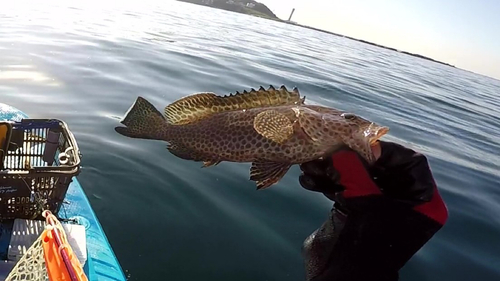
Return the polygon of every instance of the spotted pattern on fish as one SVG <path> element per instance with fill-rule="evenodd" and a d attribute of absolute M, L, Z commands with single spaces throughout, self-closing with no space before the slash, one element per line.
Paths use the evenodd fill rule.
<path fill-rule="evenodd" d="M 177 125 L 182 125 L 194 122 L 204 118 L 209 115 L 221 112 L 228 111 L 240 110 L 259 107 L 264 107 L 295 104 L 302 104 L 305 99 L 301 99 L 297 87 L 289 92 L 286 87 L 282 85 L 277 91 L 272 85 L 266 90 L 261 86 L 259 90 L 251 89 L 249 92 L 245 91 L 243 93 L 237 92 L 228 96 L 221 97 L 213 93 L 199 93 L 182 98 L 167 106 L 164 111 L 167 120 L 170 124 Z"/>
<path fill-rule="evenodd" d="M 128 137 L 163 140 L 169 143 L 168 149 L 173 154 L 184 159 L 204 162 L 205 167 L 222 161 L 239 162 L 252 162 L 251 179 L 255 181 L 258 189 L 266 188 L 279 181 L 292 165 L 311 161 L 330 154 L 344 146 L 348 146 L 358 152 L 371 164 L 375 161 L 369 145 L 387 132 L 388 128 L 380 126 L 359 116 L 331 108 L 315 105 L 305 105 L 296 89 L 290 93 L 284 87 L 280 88 L 282 92 L 275 90 L 273 95 L 281 94 L 279 98 L 268 98 L 272 90 L 264 90 L 261 86 L 260 90 L 225 97 L 203 94 L 188 96 L 166 107 L 166 118 L 147 101 L 139 97 L 122 122 L 127 127 L 116 127 L 117 132 Z M 252 98 L 269 101 L 267 103 L 251 102 Z"/>

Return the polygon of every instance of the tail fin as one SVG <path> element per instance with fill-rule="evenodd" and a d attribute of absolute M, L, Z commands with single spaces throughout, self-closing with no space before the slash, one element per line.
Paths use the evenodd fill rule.
<path fill-rule="evenodd" d="M 116 132 L 122 135 L 133 138 L 152 139 L 161 139 L 160 136 L 165 127 L 166 120 L 162 115 L 152 104 L 142 97 L 138 97 L 136 101 L 128 111 L 121 123 L 127 127 L 115 127 Z"/>

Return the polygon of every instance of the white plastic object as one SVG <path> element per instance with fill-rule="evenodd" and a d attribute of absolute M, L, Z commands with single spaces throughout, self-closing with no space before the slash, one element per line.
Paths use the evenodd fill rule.
<path fill-rule="evenodd" d="M 65 165 L 69 163 L 70 159 L 69 151 L 73 151 L 73 147 L 68 147 L 63 153 L 59 154 L 59 161 L 61 165 Z"/>
<path fill-rule="evenodd" d="M 8 251 L 8 260 L 17 262 L 41 234 L 45 228 L 46 224 L 45 221 L 19 219 L 15 219 Z M 62 224 L 67 236 L 68 241 L 76 256 L 82 266 L 84 265 L 87 259 L 87 257 L 85 227 L 83 225 L 69 224 Z"/>

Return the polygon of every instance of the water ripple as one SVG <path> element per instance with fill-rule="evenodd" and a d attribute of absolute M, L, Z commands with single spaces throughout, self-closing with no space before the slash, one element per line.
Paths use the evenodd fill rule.
<path fill-rule="evenodd" d="M 500 231 L 499 151 L 500 147 L 500 81 L 469 72 L 323 33 L 257 18 L 178 2 L 148 0 L 121 4 L 44 1 L 44 5 L 21 1 L 14 1 L 7 11 L 0 11 L 0 101 L 20 108 L 33 117 L 49 117 L 65 119 L 75 133 L 83 153 L 83 169 L 80 179 L 123 266 L 132 275 L 131 280 L 155 280 L 168 276 L 173 280 L 304 280 L 300 249 L 302 242 L 327 216 L 332 203 L 321 195 L 304 191 L 297 183 L 298 170 L 295 166 L 276 187 L 258 192 L 248 179 L 249 165 L 224 163 L 209 169 L 200 169 L 198 163 L 181 160 L 168 153 L 163 142 L 129 139 L 116 134 L 113 129 L 137 96 L 143 96 L 160 109 L 169 103 L 185 95 L 202 91 L 211 91 L 222 94 L 268 85 L 298 87 L 309 103 L 331 106 L 354 112 L 392 128 L 387 139 L 408 145 L 428 155 L 437 182 L 450 210 L 450 222 L 403 268 L 402 277 L 406 280 L 463 280 L 467 276 L 482 280 L 494 280 L 500 273 L 497 256 Z"/>

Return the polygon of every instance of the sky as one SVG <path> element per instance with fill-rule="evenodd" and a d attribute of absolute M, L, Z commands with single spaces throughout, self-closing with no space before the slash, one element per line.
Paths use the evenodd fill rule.
<path fill-rule="evenodd" d="M 287 19 L 292 9 L 296 8 L 292 21 L 379 44 L 405 51 L 421 54 L 458 67 L 498 79 L 500 79 L 500 0 L 306 0 L 256 0 L 265 4 L 281 19 Z"/>

